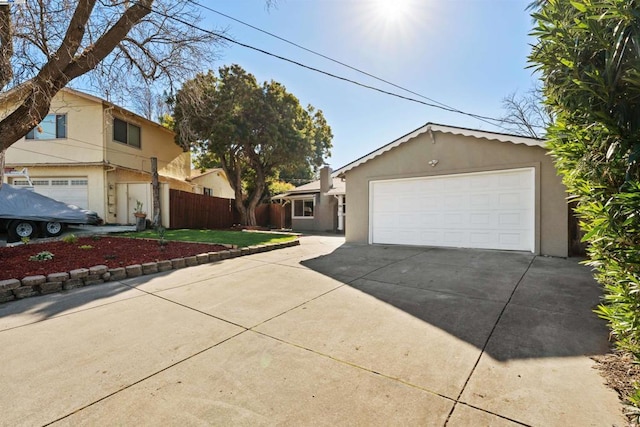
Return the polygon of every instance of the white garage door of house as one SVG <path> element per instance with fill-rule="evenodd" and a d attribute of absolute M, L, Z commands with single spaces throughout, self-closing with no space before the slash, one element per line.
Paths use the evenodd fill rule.
<path fill-rule="evenodd" d="M 370 182 L 370 243 L 494 249 L 534 251 L 535 209 L 535 184 L 533 168 L 403 179 Z"/>
<path fill-rule="evenodd" d="M 33 184 L 34 191 L 38 193 L 54 199 L 60 201 L 78 206 L 82 208 L 88 208 L 88 179 L 85 177 L 76 177 L 72 178 L 58 177 L 45 178 L 38 177 L 31 179 Z M 16 186 L 28 186 L 28 182 L 24 179 L 19 179 L 15 178 L 11 183 Z"/>

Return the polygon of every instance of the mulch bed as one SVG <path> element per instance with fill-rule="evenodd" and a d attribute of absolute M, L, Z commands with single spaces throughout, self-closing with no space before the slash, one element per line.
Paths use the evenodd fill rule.
<path fill-rule="evenodd" d="M 620 399 L 625 405 L 625 414 L 629 422 L 629 427 L 640 427 L 639 419 L 640 413 L 638 409 L 629 405 L 628 397 L 633 394 L 636 385 L 640 383 L 640 365 L 634 363 L 634 359 L 631 354 L 619 351 L 614 351 L 606 355 L 591 356 L 596 363 L 596 367 L 605 379 L 606 384 L 617 392 Z"/>
<path fill-rule="evenodd" d="M 162 246 L 157 240 L 94 236 L 78 238 L 76 243 L 68 243 L 61 241 L 55 241 L 0 248 L 0 280 L 11 279 L 21 279 L 28 276 L 65 272 L 81 268 L 87 268 L 98 265 L 105 265 L 110 268 L 124 267 L 130 265 L 139 264 L 196 255 L 203 253 L 226 250 L 226 246 L 202 243 L 168 242 Z M 52 260 L 38 261 L 29 261 L 30 257 L 43 251 L 48 251 L 55 255 Z"/>

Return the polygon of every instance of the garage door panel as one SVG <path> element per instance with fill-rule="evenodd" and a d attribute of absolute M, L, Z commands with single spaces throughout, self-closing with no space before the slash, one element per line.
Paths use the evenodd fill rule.
<path fill-rule="evenodd" d="M 501 233 L 499 234 L 500 244 L 508 246 L 515 248 L 519 247 L 522 243 L 522 241 L 520 233 Z"/>
<path fill-rule="evenodd" d="M 497 239 L 496 233 L 484 232 L 471 232 L 469 235 L 469 241 L 472 247 L 481 248 L 486 246 L 495 244 Z"/>
<path fill-rule="evenodd" d="M 443 241 L 449 246 L 462 246 L 464 242 L 466 233 L 459 231 L 454 231 L 448 230 L 443 233 Z"/>
<path fill-rule="evenodd" d="M 381 229 L 388 228 L 392 228 L 397 226 L 397 218 L 396 214 L 392 214 L 383 213 L 376 215 L 375 219 L 377 224 L 378 224 Z"/>
<path fill-rule="evenodd" d="M 479 226 L 488 227 L 494 224 L 495 219 L 490 214 L 486 213 L 481 213 L 473 212 L 470 216 L 470 225 L 476 228 Z"/>
<path fill-rule="evenodd" d="M 467 220 L 466 216 L 460 213 L 451 212 L 444 217 L 444 225 L 448 228 L 465 228 L 466 226 Z"/>
<path fill-rule="evenodd" d="M 412 196 L 408 194 L 400 197 L 397 202 L 397 207 L 400 212 L 409 212 L 413 210 L 414 210 L 416 204 L 415 201 L 415 197 Z"/>
<path fill-rule="evenodd" d="M 468 201 L 459 194 L 449 194 L 444 196 L 444 208 L 448 210 L 453 210 L 457 211 L 458 210 L 463 209 L 468 205 Z"/>
<path fill-rule="evenodd" d="M 418 196 L 416 205 L 416 209 L 418 209 L 422 212 L 439 212 L 440 208 L 437 204 L 441 201 L 437 197 L 429 196 Z"/>
<path fill-rule="evenodd" d="M 442 184 L 436 181 L 418 181 L 418 185 L 415 186 L 416 191 L 423 193 L 428 193 L 426 192 L 434 193 L 441 192 L 442 190 Z"/>
<path fill-rule="evenodd" d="M 509 227 L 525 227 L 525 220 L 526 216 L 519 213 L 505 213 L 498 216 L 499 220 L 499 224 L 500 228 Z"/>
<path fill-rule="evenodd" d="M 482 208 L 486 209 L 496 205 L 498 200 L 498 196 L 494 194 L 486 193 L 482 193 L 478 194 L 472 194 L 469 198 L 469 206 L 473 208 Z"/>
<path fill-rule="evenodd" d="M 413 228 L 409 225 L 411 224 L 415 227 L 420 221 L 420 217 L 418 215 L 414 214 L 399 214 L 396 216 L 397 220 L 397 226 L 401 229 L 405 227 L 409 228 Z"/>
<path fill-rule="evenodd" d="M 494 171 L 486 173 L 453 175 L 400 180 L 376 181 L 371 184 L 370 201 L 372 209 L 371 216 L 371 243 L 381 243 L 519 250 L 534 250 L 534 225 L 535 213 L 533 168 L 505 171 Z"/>
<path fill-rule="evenodd" d="M 528 194 L 525 192 L 512 192 L 510 193 L 500 193 L 498 200 L 498 204 L 500 208 L 509 209 L 526 209 L 530 207 L 527 199 Z"/>
<path fill-rule="evenodd" d="M 61 177 L 39 177 L 32 178 L 33 188 L 35 192 L 59 201 L 78 206 L 82 208 L 88 208 L 88 179 L 84 177 L 67 178 Z M 12 182 L 13 185 L 22 186 L 29 186 L 28 180 L 23 179 L 14 179 Z"/>
<path fill-rule="evenodd" d="M 439 213 L 433 213 L 427 212 L 420 216 L 420 220 L 419 225 L 421 229 L 427 229 L 433 227 L 442 227 L 444 220 L 444 216 Z"/>
<path fill-rule="evenodd" d="M 417 245 L 435 245 L 439 242 L 443 240 L 444 236 L 444 230 L 439 230 L 429 229 L 427 230 L 423 230 L 419 233 L 417 233 L 419 237 Z"/>

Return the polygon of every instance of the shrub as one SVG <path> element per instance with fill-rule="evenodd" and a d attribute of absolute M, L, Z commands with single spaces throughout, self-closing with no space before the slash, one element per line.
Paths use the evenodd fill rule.
<path fill-rule="evenodd" d="M 29 257 L 30 262 L 31 261 L 42 261 L 51 260 L 54 258 L 54 254 L 48 251 L 42 251 L 35 255 Z"/>
<path fill-rule="evenodd" d="M 71 244 L 74 244 L 78 242 L 78 237 L 73 234 L 69 234 L 69 235 L 63 237 L 62 240 L 63 242 Z"/>
<path fill-rule="evenodd" d="M 596 312 L 608 322 L 618 347 L 640 358 L 640 119 L 640 28 L 636 3 L 628 0 L 604 0 L 597 2 L 577 0 L 572 2 L 554 1 L 538 1 L 539 8 L 532 14 L 537 24 L 532 34 L 538 38 L 530 59 L 542 74 L 546 103 L 555 118 L 555 124 L 548 129 L 549 144 L 557 167 L 569 191 L 578 202 L 577 212 L 588 243 L 589 264 L 597 270 L 596 278 L 604 286 L 604 297 Z"/>

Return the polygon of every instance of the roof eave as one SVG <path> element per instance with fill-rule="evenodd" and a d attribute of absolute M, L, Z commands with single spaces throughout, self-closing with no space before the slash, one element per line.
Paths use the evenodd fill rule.
<path fill-rule="evenodd" d="M 433 139 L 432 132 L 448 133 L 458 135 L 473 137 L 480 139 L 492 140 L 530 146 L 536 146 L 544 148 L 545 144 L 545 140 L 514 135 L 463 128 L 449 126 L 432 123 L 428 123 L 423 126 L 415 130 L 352 162 L 335 171 L 332 176 L 344 178 L 345 173 L 387 152 L 424 133 L 429 133 Z"/>

